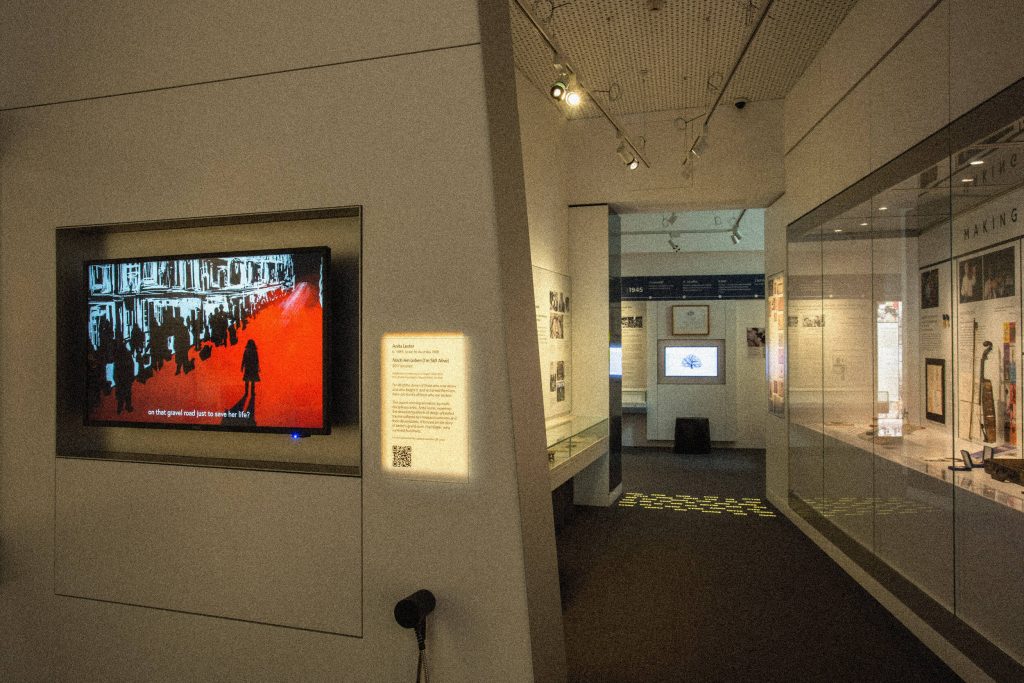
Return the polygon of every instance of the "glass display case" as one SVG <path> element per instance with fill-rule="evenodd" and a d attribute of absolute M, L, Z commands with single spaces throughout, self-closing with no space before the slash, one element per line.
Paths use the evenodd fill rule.
<path fill-rule="evenodd" d="M 553 478 L 561 478 L 561 483 L 588 465 L 607 451 L 607 438 L 609 434 L 609 421 L 607 417 L 581 416 L 547 427 L 547 452 L 549 465 Z M 594 447 L 603 442 L 603 449 Z"/>
<path fill-rule="evenodd" d="M 969 114 L 788 226 L 787 321 L 790 502 L 795 511 L 854 540 L 973 628 L 1020 660 L 1024 653 L 1024 478 L 1018 372 L 1020 348 L 1024 183 L 1024 85 L 1019 93 L 972 120 Z"/>

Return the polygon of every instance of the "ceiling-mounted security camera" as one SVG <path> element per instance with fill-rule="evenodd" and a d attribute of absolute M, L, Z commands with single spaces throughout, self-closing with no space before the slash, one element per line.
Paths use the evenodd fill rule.
<path fill-rule="evenodd" d="M 748 103 L 748 99 L 744 97 L 735 98 L 734 105 L 736 109 L 741 110 L 745 108 Z"/>

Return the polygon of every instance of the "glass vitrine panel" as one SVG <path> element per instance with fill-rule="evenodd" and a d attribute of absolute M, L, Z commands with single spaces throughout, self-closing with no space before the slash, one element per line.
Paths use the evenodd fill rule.
<path fill-rule="evenodd" d="M 796 510 L 821 526 L 854 540 L 1005 651 L 1024 662 L 1024 460 L 1020 382 L 1024 244 L 1024 80 L 788 226 L 788 347 L 790 495 Z"/>

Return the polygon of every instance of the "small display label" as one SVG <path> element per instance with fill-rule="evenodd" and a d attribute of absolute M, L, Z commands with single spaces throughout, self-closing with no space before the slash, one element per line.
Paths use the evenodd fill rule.
<path fill-rule="evenodd" d="M 461 480 L 468 476 L 468 423 L 465 337 L 460 334 L 384 335 L 382 342 L 382 415 L 382 468 L 386 473 L 430 479 Z"/>

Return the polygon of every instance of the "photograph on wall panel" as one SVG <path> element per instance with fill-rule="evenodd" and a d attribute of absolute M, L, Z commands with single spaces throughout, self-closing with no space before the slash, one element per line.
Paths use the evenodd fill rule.
<path fill-rule="evenodd" d="M 544 392 L 545 417 L 549 418 L 569 414 L 571 410 L 572 369 L 571 364 L 571 324 L 572 316 L 571 281 L 568 276 L 534 266 L 533 271 L 536 322 Z"/>

